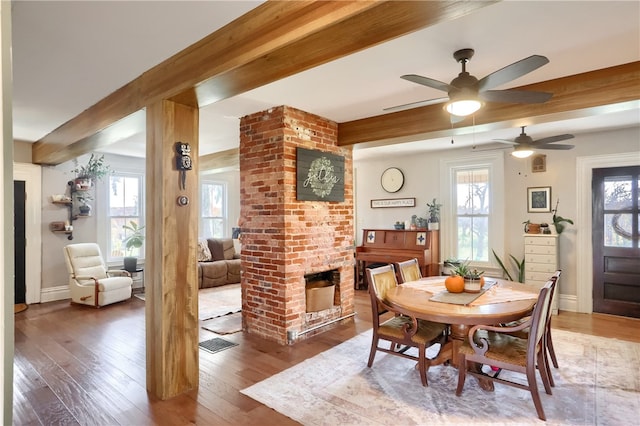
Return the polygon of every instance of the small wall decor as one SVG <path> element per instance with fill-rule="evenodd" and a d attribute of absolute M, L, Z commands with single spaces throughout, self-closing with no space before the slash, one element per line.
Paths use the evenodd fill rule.
<path fill-rule="evenodd" d="M 551 194 L 551 187 L 528 187 L 527 190 L 528 212 L 550 212 L 551 210 L 550 204 Z"/>
<path fill-rule="evenodd" d="M 385 199 L 371 199 L 371 208 L 382 208 L 405 207 L 415 207 L 415 203 L 416 201 L 415 197 L 413 198 L 407 198 Z"/>
<path fill-rule="evenodd" d="M 190 146 L 188 143 L 180 142 L 175 142 L 176 158 L 176 166 L 180 173 L 180 189 L 185 190 L 186 188 L 186 171 L 192 169 L 192 161 L 190 155 Z M 180 205 L 186 205 L 185 203 Z"/>
<path fill-rule="evenodd" d="M 542 154 L 539 154 L 532 157 L 532 161 L 531 165 L 532 169 L 532 172 L 536 173 L 537 172 L 545 172 L 546 170 L 546 155 Z"/>
<path fill-rule="evenodd" d="M 315 150 L 310 150 L 298 147 L 297 149 L 296 178 L 297 200 L 312 201 L 336 201 L 340 202 L 344 201 L 344 157 L 342 156 Z"/>

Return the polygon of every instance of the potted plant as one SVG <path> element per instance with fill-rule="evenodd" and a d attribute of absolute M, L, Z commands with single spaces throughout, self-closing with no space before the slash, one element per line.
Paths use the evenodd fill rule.
<path fill-rule="evenodd" d="M 76 197 L 76 198 L 81 204 L 79 207 L 79 214 L 82 216 L 90 216 L 91 210 L 91 205 L 88 204 L 88 201 L 90 201 L 93 199 L 90 193 L 79 193 Z"/>
<path fill-rule="evenodd" d="M 574 222 L 570 219 L 557 215 L 558 206 L 559 202 L 559 199 L 558 199 L 555 207 L 552 211 L 553 215 L 552 219 L 553 219 L 554 226 L 556 230 L 557 234 L 561 234 L 565 227 L 565 223 L 574 224 Z"/>
<path fill-rule="evenodd" d="M 429 218 L 428 219 L 428 230 L 438 230 L 439 228 L 440 214 L 440 210 L 443 204 L 438 204 L 435 197 L 431 203 L 427 203 L 428 213 Z"/>
<path fill-rule="evenodd" d="M 464 282 L 463 290 L 470 293 L 479 292 L 482 288 L 484 281 L 483 277 L 484 271 L 479 271 L 476 269 L 471 269 L 469 260 L 464 262 L 460 262 L 456 265 L 450 263 L 451 271 L 452 276 L 458 276 L 462 278 Z M 447 285 L 445 281 L 445 286 Z"/>
<path fill-rule="evenodd" d="M 136 272 L 137 270 L 137 262 L 138 258 L 132 255 L 134 249 L 140 249 L 144 243 L 145 235 L 143 231 L 145 227 L 143 226 L 139 226 L 135 221 L 129 221 L 129 224 L 122 225 L 126 236 L 123 241 L 128 256 L 124 256 L 124 269 L 131 273 Z"/>
<path fill-rule="evenodd" d="M 85 165 L 79 165 L 77 159 L 74 159 L 75 168 L 70 170 L 76 174 L 75 182 L 76 190 L 82 191 L 90 189 L 94 181 L 99 180 L 108 174 L 110 170 L 109 165 L 105 163 L 104 155 L 99 157 L 92 153 L 88 161 Z"/>

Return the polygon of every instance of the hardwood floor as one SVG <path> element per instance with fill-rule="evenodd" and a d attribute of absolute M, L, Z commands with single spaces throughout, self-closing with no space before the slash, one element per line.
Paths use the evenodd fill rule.
<path fill-rule="evenodd" d="M 72 306 L 66 301 L 34 305 L 15 316 L 14 399 L 14 425 L 188 425 L 290 425 L 296 422 L 243 395 L 239 391 L 340 343 L 370 328 L 371 324 L 369 299 L 365 290 L 356 292 L 356 315 L 354 320 L 290 346 L 283 346 L 243 333 L 222 336 L 227 340 L 235 342 L 238 346 L 213 354 L 200 350 L 200 388 L 162 402 L 146 393 L 145 355 L 144 302 L 136 298 L 97 310 L 81 306 Z M 563 312 L 553 318 L 552 327 L 640 342 L 640 320 L 597 314 L 589 315 Z M 201 328 L 200 341 L 218 336 Z M 369 354 L 353 354 L 366 359 Z"/>

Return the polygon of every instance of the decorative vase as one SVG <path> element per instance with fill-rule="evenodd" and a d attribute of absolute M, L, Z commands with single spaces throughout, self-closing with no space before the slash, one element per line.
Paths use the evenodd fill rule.
<path fill-rule="evenodd" d="M 434 231 L 435 230 L 439 230 L 439 223 L 437 222 L 429 222 L 428 225 L 428 230 Z"/>
<path fill-rule="evenodd" d="M 481 291 L 482 286 L 481 279 L 479 278 L 473 278 L 465 277 L 464 280 L 464 291 L 470 293 L 477 293 Z"/>

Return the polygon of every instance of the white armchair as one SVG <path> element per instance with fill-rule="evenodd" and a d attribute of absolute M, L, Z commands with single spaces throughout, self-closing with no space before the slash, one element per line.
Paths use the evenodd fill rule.
<path fill-rule="evenodd" d="M 101 254 L 99 246 L 94 243 L 68 244 L 64 249 L 66 265 L 69 273 L 69 286 L 72 303 L 88 305 L 98 308 L 113 303 L 131 298 L 132 286 L 132 280 L 130 274 L 123 270 L 108 270 Z"/>

